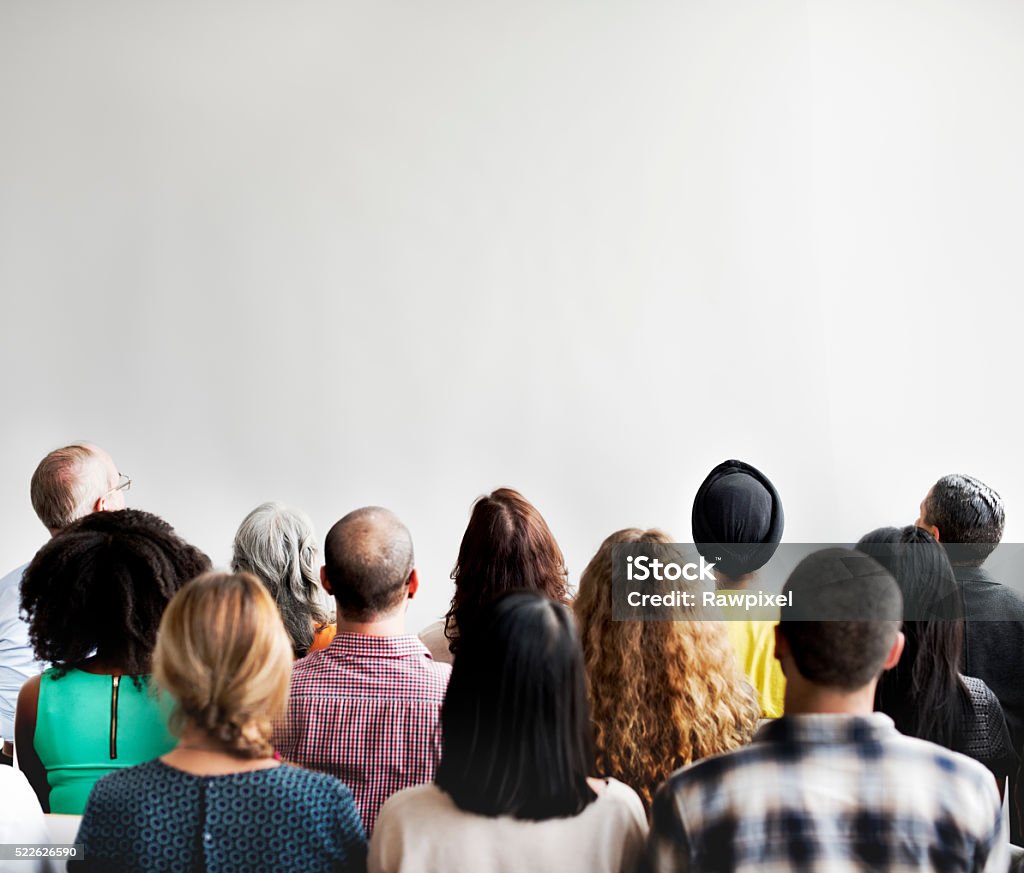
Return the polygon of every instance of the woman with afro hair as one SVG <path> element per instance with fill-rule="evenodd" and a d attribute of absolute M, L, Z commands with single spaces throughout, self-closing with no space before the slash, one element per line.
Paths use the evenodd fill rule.
<path fill-rule="evenodd" d="M 168 728 L 168 710 L 148 687 L 151 659 L 161 618 L 170 599 L 185 582 L 210 568 L 209 557 L 180 538 L 166 522 L 146 511 L 126 510 L 94 513 L 76 521 L 43 546 L 25 572 L 21 587 L 21 606 L 29 622 L 29 636 L 37 659 L 52 666 L 24 684 L 18 697 L 15 732 L 19 763 L 36 791 L 45 812 L 81 814 L 94 783 L 106 773 L 152 759 L 171 750 L 175 742 Z"/>

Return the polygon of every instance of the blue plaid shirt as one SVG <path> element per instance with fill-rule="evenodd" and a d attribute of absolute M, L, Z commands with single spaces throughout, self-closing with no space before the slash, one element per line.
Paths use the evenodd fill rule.
<path fill-rule="evenodd" d="M 1006 873 L 1009 861 L 1007 839 L 1003 832 L 1000 800 L 992 774 L 975 761 L 925 741 L 900 735 L 887 715 L 876 713 L 866 716 L 813 714 L 785 716 L 761 728 L 750 746 L 698 762 L 675 773 L 655 796 L 647 862 L 652 873 L 675 871 L 801 871 L 805 873 L 852 871 L 980 871 Z"/>

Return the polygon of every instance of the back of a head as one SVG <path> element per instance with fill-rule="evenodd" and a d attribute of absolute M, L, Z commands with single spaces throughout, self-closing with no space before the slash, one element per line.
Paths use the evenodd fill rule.
<path fill-rule="evenodd" d="M 407 600 L 409 580 L 414 568 L 414 553 L 411 535 L 405 525 L 390 510 L 371 506 L 356 510 L 346 515 L 331 528 L 326 537 L 324 553 L 325 571 L 341 615 L 352 621 L 372 621 L 395 612 Z"/>
<path fill-rule="evenodd" d="M 30 489 L 33 508 L 44 525 L 52 532 L 60 531 L 76 520 L 92 512 L 95 502 L 117 484 L 117 473 L 105 452 L 89 444 L 73 444 L 52 451 L 39 463 L 32 477 Z"/>
<path fill-rule="evenodd" d="M 703 757 L 729 750 L 749 741 L 757 725 L 761 706 L 734 656 L 725 623 L 709 619 L 701 606 L 679 607 L 673 615 L 679 620 L 613 620 L 612 602 L 614 546 L 619 545 L 643 545 L 643 553 L 666 563 L 684 561 L 669 535 L 657 529 L 625 529 L 607 537 L 581 575 L 573 609 L 579 624 L 594 726 L 597 772 L 614 776 L 634 788 L 649 808 L 656 788 L 670 772 Z M 663 594 L 679 589 L 699 590 L 699 583 L 654 580 L 644 585 L 646 593 Z"/>
<path fill-rule="evenodd" d="M 324 595 L 319 583 L 319 552 L 312 522 L 304 512 L 274 502 L 267 502 L 254 509 L 241 523 L 233 541 L 232 571 L 252 573 L 264 583 L 278 605 L 296 657 L 302 657 L 307 653 L 314 639 L 314 626 L 322 624 L 329 618 Z"/>
<path fill-rule="evenodd" d="M 900 732 L 950 747 L 961 731 L 963 695 L 959 672 L 963 643 L 962 603 L 953 570 L 945 551 L 929 532 L 915 526 L 877 529 L 862 537 L 857 546 L 858 550 L 874 558 L 892 574 L 900 588 L 903 604 L 905 646 L 898 664 L 883 675 L 876 691 L 876 709 L 892 716 Z"/>
<path fill-rule="evenodd" d="M 938 529 L 940 539 L 954 565 L 981 566 L 1002 539 L 1005 522 L 1005 513 L 1002 499 L 996 491 L 974 477 L 961 474 L 950 474 L 938 479 L 929 492 L 923 505 L 923 522 Z"/>
<path fill-rule="evenodd" d="M 606 697 L 614 701 L 614 706 L 630 698 L 636 686 L 622 687 L 623 669 L 644 681 L 655 680 L 671 683 L 685 666 L 682 662 L 664 663 L 669 649 L 678 656 L 678 645 L 672 645 L 689 623 L 678 621 L 613 620 L 613 569 L 616 546 L 641 546 L 644 554 L 656 558 L 666 564 L 683 561 L 668 534 L 656 529 L 644 530 L 633 528 L 615 532 L 605 539 L 582 573 L 572 608 L 578 622 L 592 700 L 598 708 Z M 688 587 L 696 591 L 696 585 L 682 580 L 669 581 L 663 576 L 645 583 L 645 593 L 666 594 L 673 590 Z M 698 617 L 699 607 L 691 609 L 681 606 L 673 614 L 675 618 Z M 651 701 L 638 699 L 637 704 L 644 705 Z M 648 676 L 647 667 L 653 668 Z"/>
<path fill-rule="evenodd" d="M 862 553 L 846 549 L 830 548 L 813 553 L 802 560 L 790 575 L 783 590 L 784 595 L 792 592 L 793 606 L 782 605 L 779 627 L 789 645 L 796 668 L 805 680 L 821 687 L 847 692 L 857 691 L 879 676 L 899 632 L 902 615 L 902 600 L 899 589 L 891 574 L 874 559 Z"/>
<path fill-rule="evenodd" d="M 871 556 L 893 576 L 899 587 L 903 601 L 904 619 L 912 621 L 947 621 L 955 623 L 962 618 L 962 608 L 955 576 L 946 552 L 928 531 L 913 525 L 900 528 L 890 527 L 876 529 L 862 537 L 857 544 L 858 551 Z"/>
<path fill-rule="evenodd" d="M 252 574 L 205 573 L 187 584 L 174 596 L 163 617 L 153 658 L 153 674 L 159 686 L 170 694 L 176 704 L 171 724 L 177 733 L 188 727 L 196 728 L 231 754 L 241 757 L 265 757 L 274 753 L 270 741 L 273 721 L 285 712 L 292 664 L 291 646 L 275 603 L 261 582 Z"/>
<path fill-rule="evenodd" d="M 446 631 L 453 654 L 458 652 L 460 629 L 472 623 L 483 606 L 498 596 L 513 590 L 531 590 L 541 592 L 551 599 L 562 602 L 567 601 L 567 572 L 562 552 L 541 513 L 516 490 L 502 488 L 476 500 L 462 540 L 456 565 L 450 577 L 455 581 L 455 590 L 446 619 Z"/>
<path fill-rule="evenodd" d="M 669 546 L 673 541 L 668 534 L 658 529 L 627 528 L 616 532 L 606 538 L 581 574 L 577 593 L 572 606 L 585 635 L 587 629 L 605 625 L 612 620 L 612 595 L 613 551 L 615 546 L 637 544 L 658 552 L 661 546 Z M 674 551 L 670 558 L 666 553 L 666 561 L 678 558 Z M 629 626 L 634 626 L 635 622 L 629 622 Z M 658 585 L 656 580 L 652 585 Z"/>
<path fill-rule="evenodd" d="M 456 658 L 442 711 L 443 753 L 435 781 L 461 809 L 483 815 L 539 820 L 578 814 L 595 796 L 586 781 L 594 765 L 581 651 L 570 609 L 535 592 L 516 592 L 491 602 L 480 612 L 479 621 L 462 636 L 463 647 Z"/>
<path fill-rule="evenodd" d="M 770 560 L 782 538 L 784 527 L 784 514 L 781 500 L 773 484 L 760 470 L 742 461 L 728 460 L 713 469 L 698 489 L 692 508 L 692 534 L 699 551 L 706 557 L 717 555 L 716 569 L 732 580 L 756 571 Z"/>
<path fill-rule="evenodd" d="M 21 608 L 28 614 L 30 638 L 37 658 L 63 670 L 77 665 L 94 653 L 119 665 L 126 674 L 147 674 L 158 625 L 169 600 L 186 581 L 211 568 L 207 556 L 181 539 L 167 523 L 153 514 L 134 509 L 87 514 L 55 536 L 41 548 L 26 570 L 21 584 Z"/>

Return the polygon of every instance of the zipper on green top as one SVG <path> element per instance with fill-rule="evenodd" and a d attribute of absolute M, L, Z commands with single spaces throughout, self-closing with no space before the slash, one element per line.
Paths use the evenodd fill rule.
<path fill-rule="evenodd" d="M 110 728 L 110 757 L 112 760 L 117 758 L 117 729 L 118 703 L 120 676 L 114 675 L 112 679 L 111 713 Z"/>

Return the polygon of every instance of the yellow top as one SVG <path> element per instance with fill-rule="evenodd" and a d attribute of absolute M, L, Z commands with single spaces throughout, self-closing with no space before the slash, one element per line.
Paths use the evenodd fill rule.
<path fill-rule="evenodd" d="M 741 667 L 758 694 L 764 718 L 776 718 L 782 716 L 784 708 L 785 678 L 774 652 L 774 631 L 777 621 L 748 619 L 743 617 L 744 610 L 721 607 L 731 642 Z"/>

